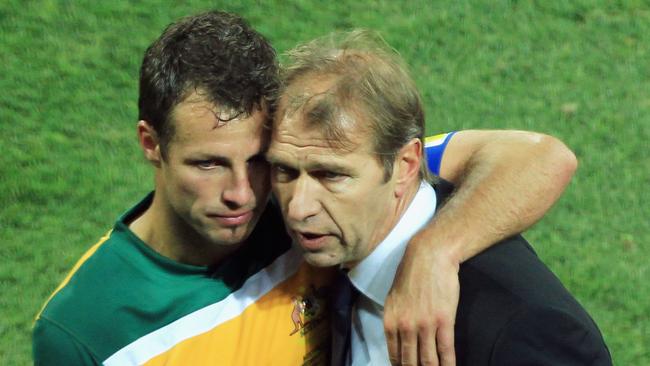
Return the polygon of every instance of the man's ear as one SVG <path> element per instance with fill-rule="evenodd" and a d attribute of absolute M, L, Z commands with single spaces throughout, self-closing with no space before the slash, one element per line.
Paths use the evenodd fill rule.
<path fill-rule="evenodd" d="M 137 125 L 138 140 L 143 151 L 145 157 L 150 163 L 156 167 L 160 167 L 162 160 L 160 146 L 160 140 L 154 128 L 146 121 L 140 120 Z"/>
<path fill-rule="evenodd" d="M 414 181 L 419 179 L 420 165 L 421 167 L 423 145 L 421 140 L 415 137 L 399 150 L 395 163 L 395 194 L 399 197 L 403 195 Z"/>

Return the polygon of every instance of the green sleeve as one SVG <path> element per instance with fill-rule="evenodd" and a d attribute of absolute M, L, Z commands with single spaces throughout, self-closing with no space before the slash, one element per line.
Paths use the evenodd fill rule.
<path fill-rule="evenodd" d="M 38 319 L 33 332 L 33 351 L 34 365 L 100 365 L 100 363 L 85 346 L 76 340 L 72 334 L 57 324 L 42 317 Z"/>

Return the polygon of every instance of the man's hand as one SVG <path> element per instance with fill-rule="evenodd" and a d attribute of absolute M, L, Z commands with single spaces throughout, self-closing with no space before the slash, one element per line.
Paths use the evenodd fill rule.
<path fill-rule="evenodd" d="M 458 272 L 460 263 L 503 239 L 523 231 L 540 219 L 559 197 L 569 182 L 577 166 L 575 155 L 560 141 L 550 136 L 532 132 L 512 131 L 461 131 L 454 135 L 445 151 L 438 175 L 456 185 L 454 195 L 438 210 L 429 224 L 411 239 L 385 304 L 384 321 L 389 352 L 392 364 L 413 365 L 417 364 L 450 366 L 455 364 L 454 339 L 454 324 L 459 296 Z"/>
<path fill-rule="evenodd" d="M 419 240 L 431 240 L 425 235 L 416 235 L 411 240 L 398 270 L 392 287 L 386 300 L 384 310 L 384 324 L 390 360 L 393 365 L 417 365 L 454 366 L 456 362 L 454 344 L 454 326 L 459 297 L 459 283 L 458 278 L 459 262 L 451 253 L 441 250 L 431 250 L 422 245 L 410 245 Z"/>

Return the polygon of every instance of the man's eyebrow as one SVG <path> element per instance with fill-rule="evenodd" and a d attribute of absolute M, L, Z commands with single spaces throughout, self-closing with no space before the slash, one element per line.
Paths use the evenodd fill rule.
<path fill-rule="evenodd" d="M 291 161 L 294 159 L 288 159 L 284 158 L 281 154 L 275 154 L 268 152 L 267 152 L 265 156 L 266 156 L 266 160 L 271 164 L 287 166 L 287 167 L 296 165 Z"/>
<path fill-rule="evenodd" d="M 339 164 L 335 162 L 327 161 L 329 162 L 313 161 L 308 164 L 308 170 L 318 170 L 339 171 L 346 172 L 350 169 L 349 168 L 341 164 Z"/>
<path fill-rule="evenodd" d="M 283 159 L 282 158 L 278 156 L 273 154 L 271 149 L 270 148 L 265 152 L 267 153 L 263 154 L 268 162 L 271 163 L 283 163 Z"/>
<path fill-rule="evenodd" d="M 349 168 L 343 165 L 336 162 L 328 161 L 325 162 L 316 160 L 310 160 L 303 165 L 306 170 L 317 170 L 340 171 L 345 172 L 349 171 Z M 269 163 L 283 165 L 289 167 L 296 166 L 290 159 L 285 159 L 279 155 L 274 155 L 270 153 L 267 153 L 266 158 Z"/>
<path fill-rule="evenodd" d="M 198 154 L 191 155 L 186 158 L 187 161 L 208 160 L 216 161 L 217 162 L 223 164 L 229 164 L 231 160 L 228 158 L 224 156 L 214 154 L 206 153 L 196 153 Z"/>

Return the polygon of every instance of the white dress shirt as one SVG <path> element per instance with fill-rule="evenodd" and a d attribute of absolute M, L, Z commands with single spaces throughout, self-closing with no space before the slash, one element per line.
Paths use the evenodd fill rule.
<path fill-rule="evenodd" d="M 352 283 L 360 292 L 358 299 L 352 310 L 351 353 L 347 358 L 348 363 L 354 366 L 379 365 L 390 365 L 383 323 L 384 302 L 391 287 L 397 269 L 402 258 L 407 244 L 411 237 L 427 224 L 434 214 L 436 206 L 436 195 L 434 190 L 427 182 L 422 182 L 418 191 L 399 221 L 382 242 L 377 246 L 373 252 L 352 269 L 348 274 Z"/>

